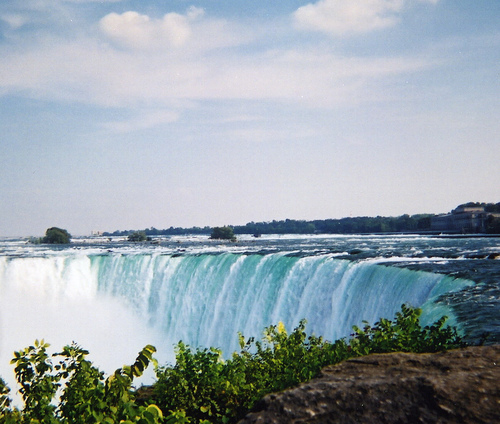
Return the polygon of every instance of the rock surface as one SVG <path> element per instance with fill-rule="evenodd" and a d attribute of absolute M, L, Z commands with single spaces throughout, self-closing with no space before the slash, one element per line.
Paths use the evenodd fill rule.
<path fill-rule="evenodd" d="M 318 378 L 292 389 L 276 394 L 267 395 L 239 424 L 358 423 L 500 423 L 500 345 L 473 347 L 435 354 L 378 354 L 349 360 L 335 366 L 326 367 Z"/>

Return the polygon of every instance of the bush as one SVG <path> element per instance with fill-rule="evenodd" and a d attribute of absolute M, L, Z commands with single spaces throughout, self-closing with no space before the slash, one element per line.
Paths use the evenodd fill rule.
<path fill-rule="evenodd" d="M 448 326 L 444 327 L 447 317 L 442 317 L 432 325 L 422 328 L 420 322 L 421 309 L 402 305 L 401 312 L 396 313 L 396 318 L 394 322 L 390 320 L 382 318 L 371 327 L 366 321 L 363 329 L 353 326 L 354 333 L 350 341 L 351 355 L 358 356 L 374 353 L 403 352 L 426 353 L 432 353 L 466 346 L 458 334 L 456 329 Z"/>
<path fill-rule="evenodd" d="M 350 340 L 340 339 L 333 343 L 305 333 L 305 319 L 289 335 L 282 323 L 265 329 L 261 340 L 247 339 L 239 333 L 240 351 L 234 353 L 230 359 L 224 360 L 221 351 L 215 348 L 194 350 L 180 341 L 176 347 L 176 364 L 156 368 L 157 380 L 152 391 L 152 397 L 139 402 L 131 387 L 134 378 L 140 376 L 151 361 L 156 348 L 148 345 L 140 353 L 133 365 L 123 367 L 107 378 L 86 359 L 87 352 L 75 344 L 65 347 L 62 352 L 49 356 L 46 350 L 48 345 L 42 341 L 14 354 L 15 371 L 24 403 L 23 409 L 10 408 L 9 390 L 0 378 L 0 423 L 38 423 L 49 424 L 125 423 L 152 424 L 162 422 L 164 415 L 166 424 L 190 423 L 195 424 L 235 423 L 245 415 L 264 395 L 291 387 L 315 377 L 324 366 L 338 363 L 348 358 L 372 353 L 395 352 L 435 352 L 465 346 L 455 329 L 445 326 L 446 316 L 440 319 L 430 326 L 420 327 L 420 309 L 403 305 L 394 320 L 381 319 L 373 326 L 365 325 L 363 329 L 355 327 Z"/>
<path fill-rule="evenodd" d="M 214 227 L 211 234 L 210 239 L 220 239 L 225 240 L 236 241 L 236 238 L 234 234 L 233 229 L 232 227 L 225 226 L 223 227 Z"/>
<path fill-rule="evenodd" d="M 55 227 L 50 227 L 52 228 L 47 229 L 45 235 L 41 240 L 42 243 L 53 244 L 66 244 L 70 243 L 71 237 L 67 230 Z"/>
<path fill-rule="evenodd" d="M 10 401 L 5 384 L 0 379 L 0 423 L 82 424 L 95 423 L 155 424 L 161 422 L 163 418 L 161 410 L 155 405 L 137 405 L 131 386 L 134 378 L 140 376 L 151 361 L 155 348 L 149 345 L 140 352 L 134 364 L 117 370 L 107 378 L 84 357 L 89 353 L 75 344 L 64 347 L 62 352 L 50 356 L 47 352 L 48 344 L 37 340 L 34 345 L 14 353 L 14 359 L 10 362 L 15 364 L 16 377 L 21 387 L 19 391 L 25 406 L 21 409 L 9 409 Z M 58 361 L 51 359 L 56 357 Z"/>
<path fill-rule="evenodd" d="M 231 359 L 224 362 L 221 351 L 212 348 L 194 350 L 180 341 L 176 348 L 176 362 L 174 366 L 166 366 L 158 369 L 153 399 L 164 411 L 183 411 L 197 423 L 209 422 L 218 423 L 236 422 L 244 416 L 253 405 L 267 393 L 279 391 L 310 379 L 316 375 L 323 366 L 347 358 L 347 346 L 343 341 L 332 345 L 315 336 L 306 337 L 304 320 L 289 336 L 282 324 L 265 329 L 263 340 L 255 342 L 253 338 L 247 340 L 240 334 L 240 353 L 234 353 Z"/>
<path fill-rule="evenodd" d="M 435 352 L 465 346 L 455 329 L 444 326 L 445 316 L 432 325 L 422 328 L 419 320 L 422 310 L 403 305 L 395 320 L 380 319 L 372 328 L 368 324 L 362 329 L 355 327 L 351 340 L 341 339 L 331 343 L 313 335 L 307 337 L 304 319 L 289 335 L 282 324 L 266 328 L 262 340 L 256 341 L 252 338 L 245 341 L 243 334 L 239 335 L 241 350 L 225 361 L 218 349 L 193 349 L 181 342 L 176 346 L 176 365 L 157 368 L 157 381 L 154 386 L 153 400 L 166 413 L 173 410 L 190 418 L 192 423 L 236 423 L 266 394 L 283 390 L 315 377 L 324 366 L 338 363 L 349 358 L 379 352 Z"/>
<path fill-rule="evenodd" d="M 147 239 L 146 233 L 143 231 L 136 231 L 128 235 L 128 241 L 135 242 L 139 242 L 146 241 Z"/>

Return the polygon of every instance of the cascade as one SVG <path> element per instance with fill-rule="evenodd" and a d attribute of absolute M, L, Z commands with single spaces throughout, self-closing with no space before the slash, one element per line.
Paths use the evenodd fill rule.
<path fill-rule="evenodd" d="M 111 348 L 129 356 L 111 368 L 130 362 L 145 343 L 154 343 L 166 359 L 172 359 L 172 346 L 180 340 L 193 346 L 218 347 L 227 355 L 238 348 L 237 332 L 242 332 L 247 337 L 260 335 L 264 327 L 282 321 L 290 331 L 304 317 L 307 321 L 307 330 L 331 340 L 349 335 L 353 324 L 360 325 L 364 319 L 372 324 L 381 317 L 392 318 L 403 302 L 423 307 L 432 315 L 434 299 L 443 293 L 460 289 L 473 283 L 444 275 L 379 265 L 373 261 L 351 261 L 338 259 L 328 254 L 301 256 L 282 252 L 263 254 L 226 253 L 212 254 L 85 254 L 60 256 L 0 258 L 0 304 L 1 308 L 0 360 L 9 362 L 11 351 L 6 353 L 4 348 L 20 349 L 43 337 L 58 348 L 74 340 L 92 352 Z M 109 370 L 102 361 L 98 365 Z"/>
<path fill-rule="evenodd" d="M 12 258 L 0 257 L 0 375 L 11 389 L 15 401 L 20 402 L 20 397 L 16 395 L 17 386 L 13 370 L 14 366 L 10 364 L 14 351 L 20 350 L 33 344 L 36 339 L 43 339 L 51 345 L 51 352 L 60 352 L 62 347 L 74 341 L 91 352 L 89 357 L 100 369 L 109 373 L 126 364 L 132 364 L 139 351 L 148 343 L 160 346 L 161 338 L 129 308 L 119 299 L 110 297 L 98 290 L 97 281 L 92 273 L 91 260 L 88 256 L 69 257 L 63 256 L 54 257 L 28 257 Z M 172 359 L 160 351 L 157 359 L 164 361 Z M 150 383 L 153 377 L 152 371 L 143 382 Z"/>
<path fill-rule="evenodd" d="M 259 336 L 264 327 L 282 321 L 289 330 L 298 325 L 300 319 L 306 318 L 308 331 L 332 340 L 349 335 L 354 324 L 361 325 L 363 320 L 373 323 L 381 317 L 393 317 L 404 302 L 418 307 L 430 302 L 442 293 L 459 289 L 471 283 L 444 275 L 379 265 L 369 261 L 356 262 L 336 259 L 330 255 L 295 256 L 284 253 L 262 254 L 243 254 L 224 253 L 179 256 L 165 255 L 104 255 L 91 258 L 93 272 L 96 276 L 101 293 L 121 299 L 148 322 L 149 326 L 157 329 L 171 342 L 183 341 L 194 346 L 216 346 L 229 353 L 237 349 L 237 331 L 247 336 Z"/>

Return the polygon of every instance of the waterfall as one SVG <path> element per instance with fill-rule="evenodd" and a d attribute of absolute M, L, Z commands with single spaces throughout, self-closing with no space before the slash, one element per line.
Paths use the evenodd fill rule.
<path fill-rule="evenodd" d="M 13 371 L 14 366 L 10 364 L 14 352 L 33 344 L 36 339 L 42 339 L 51 344 L 51 352 L 59 352 L 62 347 L 75 341 L 90 352 L 89 359 L 104 371 L 113 372 L 116 368 L 132 363 L 141 349 L 150 342 L 158 347 L 163 339 L 118 298 L 113 298 L 98 290 L 98 281 L 91 265 L 92 261 L 91 257 L 82 255 L 75 257 L 66 256 L 6 258 L 0 256 L 0 375 L 12 390 L 15 398 L 16 384 Z M 171 360 L 171 356 L 167 356 L 161 351 L 157 357 L 161 360 Z M 151 372 L 144 381 L 151 382 L 153 377 Z"/>
<path fill-rule="evenodd" d="M 194 346 L 216 346 L 229 353 L 237 348 L 237 332 L 242 332 L 247 336 L 259 336 L 264 327 L 282 321 L 288 329 L 294 328 L 302 318 L 306 318 L 308 331 L 332 340 L 349 335 L 354 324 L 359 325 L 364 320 L 373 323 L 381 317 L 393 317 L 403 302 L 420 307 L 445 292 L 459 289 L 471 283 L 444 275 L 379 265 L 372 262 L 357 262 L 336 259 L 330 255 L 295 256 L 284 253 L 264 254 L 241 254 L 223 253 L 179 256 L 165 255 L 107 255 L 91 257 L 92 271 L 97 279 L 99 292 L 122 300 L 147 321 L 149 326 L 157 329 L 171 342 L 183 341 Z"/>
<path fill-rule="evenodd" d="M 170 359 L 173 345 L 180 340 L 193 346 L 219 347 L 228 355 L 237 348 L 237 332 L 243 332 L 245 336 L 259 336 L 264 327 L 282 321 L 288 329 L 294 328 L 303 317 L 308 321 L 307 330 L 331 340 L 349 335 L 353 324 L 360 325 L 364 319 L 372 324 L 381 317 L 392 318 L 403 302 L 415 306 L 432 305 L 432 300 L 442 293 L 463 288 L 471 282 L 444 275 L 379 265 L 373 261 L 356 261 L 340 260 L 329 254 L 305 256 L 282 253 L 262 254 L 231 253 L 184 255 L 150 253 L 122 254 L 85 254 L 60 256 L 0 258 L 1 354 L 5 362 L 5 345 L 19 349 L 42 337 L 59 347 L 75 340 L 90 351 L 110 349 L 131 353 L 122 363 L 130 362 L 145 343 L 152 343 Z M 6 339 L 14 339 L 18 344 L 14 346 Z"/>

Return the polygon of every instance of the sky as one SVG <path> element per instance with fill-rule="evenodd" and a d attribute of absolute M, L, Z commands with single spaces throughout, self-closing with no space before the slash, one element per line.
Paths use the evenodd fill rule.
<path fill-rule="evenodd" d="M 323 219 L 356 216 L 397 216 L 407 213 L 444 213 L 467 201 L 500 202 L 500 0 L 348 0 L 290 1 L 246 0 L 11 0 L 0 2 L 0 236 L 40 236 L 52 225 L 64 228 L 74 235 L 129 229 L 232 225 L 286 219 Z"/>

